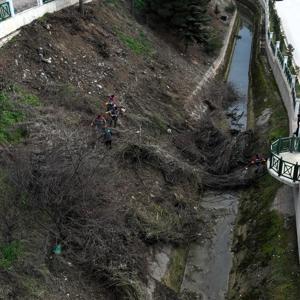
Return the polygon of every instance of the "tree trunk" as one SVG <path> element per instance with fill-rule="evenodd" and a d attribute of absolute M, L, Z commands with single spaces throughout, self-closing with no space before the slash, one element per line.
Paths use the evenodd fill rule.
<path fill-rule="evenodd" d="M 84 2 L 83 4 L 84 0 L 79 0 L 79 11 L 82 16 L 84 15 Z"/>

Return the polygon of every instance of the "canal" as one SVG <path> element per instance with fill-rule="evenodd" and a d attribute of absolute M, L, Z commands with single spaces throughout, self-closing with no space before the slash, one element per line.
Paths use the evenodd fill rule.
<path fill-rule="evenodd" d="M 203 195 L 201 202 L 201 208 L 209 218 L 214 219 L 214 226 L 213 231 L 210 237 L 206 239 L 200 238 L 190 248 L 181 289 L 181 291 L 191 291 L 204 300 L 224 300 L 228 289 L 229 275 L 232 267 L 233 255 L 231 251 L 235 221 L 238 213 L 239 193 L 232 191 L 221 192 L 209 191 Z M 249 77 L 253 34 L 251 22 L 243 16 L 240 16 L 240 24 L 235 39 L 235 44 L 231 60 L 229 66 L 227 80 L 238 94 L 238 99 L 229 106 L 228 111 L 231 128 L 242 131 L 247 129 L 247 116 Z"/>
<path fill-rule="evenodd" d="M 239 30 L 236 36 L 236 41 L 230 65 L 228 74 L 227 81 L 234 89 L 238 94 L 238 99 L 229 106 L 228 110 L 231 124 L 231 128 L 239 130 L 245 130 L 247 127 L 248 98 L 249 76 L 249 72 L 251 56 L 252 42 L 253 35 L 252 28 L 252 22 L 248 20 L 242 16 L 240 18 L 241 21 Z"/>

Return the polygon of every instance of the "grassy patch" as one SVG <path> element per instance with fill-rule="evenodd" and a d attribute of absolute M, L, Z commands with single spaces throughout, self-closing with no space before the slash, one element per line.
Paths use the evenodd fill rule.
<path fill-rule="evenodd" d="M 255 117 L 259 117 L 266 108 L 270 108 L 272 111 L 272 115 L 269 121 L 268 129 L 260 139 L 265 139 L 268 144 L 280 137 L 288 136 L 288 120 L 287 113 L 280 98 L 278 89 L 275 81 L 272 75 L 270 74 L 266 77 L 266 64 L 259 58 L 252 69 L 252 86 L 256 88 L 253 89 L 253 99 L 255 99 L 253 105 Z M 264 152 L 268 150 L 265 148 Z"/>
<path fill-rule="evenodd" d="M 23 285 L 26 289 L 27 290 L 29 295 L 35 299 L 39 299 L 42 295 L 42 298 L 45 294 L 45 291 L 38 281 L 35 278 L 25 277 L 22 283 L 23 283 Z"/>
<path fill-rule="evenodd" d="M 159 113 L 153 112 L 150 116 L 151 122 L 153 123 L 154 127 L 158 129 L 161 132 L 166 132 L 167 126 L 165 119 Z"/>
<path fill-rule="evenodd" d="M 6 269 L 10 268 L 15 261 L 19 258 L 22 253 L 22 249 L 21 244 L 19 241 L 14 241 L 9 244 L 0 246 L 0 268 L 5 269 Z"/>
<path fill-rule="evenodd" d="M 141 30 L 137 36 L 130 36 L 120 32 L 117 33 L 118 36 L 124 45 L 125 45 L 130 49 L 136 54 L 141 55 L 151 55 L 153 51 L 150 41 L 146 38 L 145 34 L 144 34 Z"/>
<path fill-rule="evenodd" d="M 105 0 L 104 2 L 107 4 L 111 5 L 116 6 L 118 5 L 120 1 L 118 0 Z"/>
<path fill-rule="evenodd" d="M 163 279 L 163 283 L 167 286 L 172 289 L 176 292 L 179 293 L 185 269 L 186 262 L 188 253 L 188 247 L 187 247 L 181 246 L 183 247 L 178 247 L 172 250 L 170 261 L 168 268 L 168 270 L 165 275 Z"/>
<path fill-rule="evenodd" d="M 12 91 L 2 91 L 0 94 L 0 142 L 16 142 L 20 140 L 25 134 L 24 130 L 17 128 L 13 128 L 17 123 L 22 122 L 26 118 L 25 109 L 27 107 L 34 107 L 39 105 L 40 103 L 39 99 L 35 96 L 17 88 Z"/>
<path fill-rule="evenodd" d="M 51 14 L 49 13 L 47 13 L 45 14 L 39 18 L 38 17 L 37 22 L 39 22 L 41 24 L 45 25 L 49 22 L 49 18 Z"/>
<path fill-rule="evenodd" d="M 244 256 L 239 266 L 239 272 L 246 273 L 251 269 L 257 275 L 262 277 L 252 281 L 253 286 L 247 290 L 239 299 L 280 299 L 299 299 L 300 291 L 300 273 L 298 261 L 295 224 L 291 221 L 287 227 L 285 224 L 284 218 L 275 211 L 270 209 L 277 191 L 282 184 L 267 174 L 254 186 L 244 192 L 241 203 L 239 223 L 240 226 L 247 226 L 247 238 L 243 241 L 241 236 L 234 250 L 244 252 Z M 268 273 L 264 275 L 258 271 L 267 267 L 269 269 Z M 229 299 L 235 299 L 234 297 Z"/>
<path fill-rule="evenodd" d="M 16 109 L 16 108 L 13 103 L 9 101 L 9 97 L 6 94 L 2 93 L 0 95 L 0 142 L 7 141 L 11 142 L 17 138 L 18 134 L 16 131 L 10 131 L 9 129 L 15 124 L 23 120 L 23 113 Z"/>

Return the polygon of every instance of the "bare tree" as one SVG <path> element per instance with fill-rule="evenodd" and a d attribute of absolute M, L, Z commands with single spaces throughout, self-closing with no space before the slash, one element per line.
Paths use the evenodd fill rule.
<path fill-rule="evenodd" d="M 84 0 L 79 0 L 79 12 L 82 14 L 80 15 L 84 15 Z"/>
<path fill-rule="evenodd" d="M 107 176 L 107 166 L 99 158 L 98 154 L 86 147 L 87 143 L 81 132 L 62 132 L 56 136 L 55 144 L 51 147 L 41 147 L 39 153 L 22 151 L 15 153 L 15 160 L 9 164 L 9 181 L 20 194 L 28 196 L 27 205 L 31 213 L 32 221 L 47 231 L 49 238 L 45 247 L 49 253 L 55 244 L 61 244 L 63 251 L 63 255 L 83 270 L 87 275 L 103 280 L 111 290 L 113 288 L 116 295 L 124 295 L 129 299 L 138 299 L 137 291 L 131 279 L 135 277 L 136 273 L 146 269 L 144 256 L 137 250 L 144 246 L 135 233 L 131 233 L 131 229 L 126 224 L 127 207 L 123 205 L 111 205 L 111 199 L 103 193 L 104 188 L 110 185 L 113 176 Z M 11 240 L 14 232 L 13 223 L 15 210 L 4 219 L 1 214 L 0 229 L 5 229 L 5 235 L 2 239 Z M 120 215 L 124 215 L 124 219 L 120 221 Z M 132 235 L 134 242 L 129 242 Z M 40 218 L 41 214 L 45 219 Z"/>

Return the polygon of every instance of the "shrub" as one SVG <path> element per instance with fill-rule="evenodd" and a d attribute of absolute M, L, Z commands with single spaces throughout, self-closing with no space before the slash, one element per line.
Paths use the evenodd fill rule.
<path fill-rule="evenodd" d="M 236 8 L 236 6 L 231 2 L 230 4 L 225 7 L 225 10 L 226 12 L 231 14 L 234 13 L 234 12 Z"/>
<path fill-rule="evenodd" d="M 209 54 L 213 54 L 217 52 L 222 46 L 223 45 L 222 40 L 219 35 L 218 35 L 215 33 L 214 32 L 205 44 L 204 48 L 205 52 Z"/>
<path fill-rule="evenodd" d="M 22 253 L 22 249 L 21 245 L 19 241 L 14 241 L 10 243 L 9 244 L 0 246 L 0 268 L 8 269 L 18 258 L 21 254 Z"/>
<path fill-rule="evenodd" d="M 40 104 L 38 97 L 16 87 L 12 87 L 13 94 L 10 90 L 0 92 L 0 142 L 16 142 L 25 135 L 25 131 L 19 128 L 13 128 L 17 123 L 22 122 L 25 118 L 25 112 L 27 107 L 34 107 Z"/>

